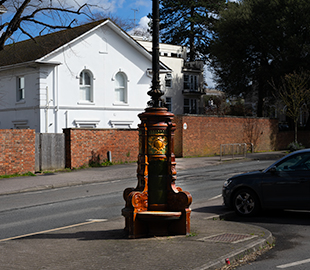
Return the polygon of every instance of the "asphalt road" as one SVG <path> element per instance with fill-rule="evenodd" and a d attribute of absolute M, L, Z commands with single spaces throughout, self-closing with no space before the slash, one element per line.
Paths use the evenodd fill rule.
<path fill-rule="evenodd" d="M 268 229 L 276 239 L 274 248 L 256 259 L 258 260 L 237 268 L 241 270 L 254 270 L 258 269 L 261 270 L 278 269 L 301 270 L 310 269 L 310 257 L 309 253 L 310 245 L 310 211 L 265 211 L 260 216 L 251 218 L 241 218 L 235 217 L 231 219 L 237 222 L 248 223 Z"/>
<path fill-rule="evenodd" d="M 124 188 L 136 186 L 137 179 L 129 176 L 125 179 L 115 179 L 98 183 L 33 192 L 29 192 L 11 195 L 0 196 L 0 240 L 22 235 L 53 229 L 74 224 L 82 223 L 90 219 L 109 219 L 121 216 L 121 209 L 125 206 L 122 195 Z M 212 198 L 220 195 L 223 182 L 226 178 L 234 174 L 250 170 L 263 169 L 273 162 L 269 161 L 254 161 L 231 163 L 225 163 L 215 166 L 208 166 L 200 168 L 182 170 L 178 172 L 176 184 L 184 190 L 189 191 L 193 197 L 192 209 L 199 208 L 200 203 Z M 88 177 L 92 177 L 92 172 L 90 169 Z"/>
<path fill-rule="evenodd" d="M 8 238 L 57 228 L 69 225 L 82 223 L 90 219 L 112 219 L 121 215 L 121 210 L 125 205 L 121 194 L 125 188 L 136 185 L 135 173 L 132 169 L 133 173 L 125 178 L 119 177 L 113 172 L 113 180 L 106 180 L 98 183 L 39 191 L 0 196 L 0 240 Z M 230 221 L 254 224 L 267 229 L 276 237 L 275 247 L 249 264 L 237 268 L 244 270 L 249 269 L 253 270 L 258 269 L 310 269 L 310 257 L 309 253 L 310 245 L 310 211 L 267 211 L 257 217 L 249 218 L 232 217 Z M 273 161 L 228 162 L 218 165 L 192 169 L 187 169 L 178 171 L 176 184 L 193 195 L 193 203 L 191 207 L 194 211 L 205 201 L 221 194 L 221 188 L 224 180 L 234 174 L 246 171 L 262 169 L 270 165 Z M 90 169 L 88 177 L 99 177 L 100 172 L 94 169 L 93 174 Z"/>

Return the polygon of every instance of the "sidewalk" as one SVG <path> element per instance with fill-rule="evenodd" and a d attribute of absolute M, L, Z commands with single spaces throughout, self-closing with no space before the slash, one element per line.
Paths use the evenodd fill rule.
<path fill-rule="evenodd" d="M 59 172 L 42 175 L 38 175 L 35 177 L 21 177 L 0 179 L 0 195 L 5 195 L 17 193 L 64 187 L 78 185 L 121 179 L 136 178 L 137 163 L 129 163 L 131 164 L 113 165 L 115 166 L 84 169 L 78 170 L 71 172 Z M 176 158 L 176 167 L 177 171 L 184 170 L 191 168 L 197 168 L 207 166 L 217 165 L 221 163 L 220 158 L 217 156 L 213 157 Z M 269 152 L 248 154 L 246 160 L 274 160 L 278 159 L 284 155 L 284 151 L 277 151 L 273 152 Z M 226 162 L 234 162 L 233 160 L 231 161 L 223 161 Z"/>
<path fill-rule="evenodd" d="M 53 270 L 60 269 L 72 270 L 81 269 L 138 269 L 154 269 L 158 270 L 165 269 L 217 269 L 225 265 L 225 259 L 232 261 L 252 251 L 257 250 L 273 242 L 272 234 L 263 228 L 247 224 L 225 221 L 219 218 L 232 213 L 227 213 L 227 209 L 223 207 L 221 198 L 216 198 L 201 205 L 197 205 L 192 209 L 191 220 L 191 236 L 157 237 L 142 239 L 126 239 L 124 232 L 124 219 L 121 215 L 117 218 L 109 220 L 91 220 L 82 224 L 78 224 L 9 241 L 0 241 L 0 248 L 1 254 L 0 259 L 1 269 L 49 269 Z M 2 195 L 7 194 L 65 186 L 124 178 L 136 178 L 136 164 L 127 164 L 101 168 L 95 168 L 66 173 L 57 173 L 50 175 L 31 177 L 23 177 L 0 180 L 0 190 Z M 200 158 L 177 159 L 177 170 L 183 170 L 195 166 L 209 166 L 219 164 L 219 157 L 204 157 Z M 247 159 L 278 159 L 282 152 L 269 152 L 271 153 L 250 154 Z"/>

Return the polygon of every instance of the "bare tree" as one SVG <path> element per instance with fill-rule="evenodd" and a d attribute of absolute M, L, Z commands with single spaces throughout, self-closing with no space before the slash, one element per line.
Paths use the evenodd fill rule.
<path fill-rule="evenodd" d="M 7 19 L 0 24 L 0 50 L 3 50 L 5 43 L 11 38 L 13 34 L 20 31 L 21 33 L 26 35 L 31 38 L 36 34 L 31 31 L 35 28 L 39 33 L 46 30 L 66 29 L 71 27 L 76 21 L 76 16 L 83 15 L 90 17 L 91 14 L 90 9 L 91 6 L 87 4 L 79 5 L 76 7 L 68 6 L 61 0 L 56 0 L 56 4 L 51 1 L 53 0 L 25 0 L 21 1 L 17 0 L 0 0 L 0 5 L 5 7 L 7 11 Z"/>
<path fill-rule="evenodd" d="M 244 139 L 250 148 L 250 149 L 247 150 L 252 150 L 252 147 L 254 147 L 254 150 L 258 150 L 256 148 L 258 144 L 258 142 L 263 133 L 261 124 L 258 118 L 252 118 L 246 117 L 243 124 L 243 129 Z"/>
<path fill-rule="evenodd" d="M 297 143 L 297 133 L 298 121 L 301 113 L 307 102 L 310 97 L 310 90 L 309 86 L 310 78 L 310 72 L 301 71 L 299 74 L 295 72 L 290 74 L 285 75 L 282 79 L 282 83 L 280 87 L 277 88 L 273 82 L 272 85 L 274 89 L 275 89 L 279 99 L 282 101 L 285 106 L 286 110 L 286 115 L 291 118 L 294 122 L 294 142 Z"/>
<path fill-rule="evenodd" d="M 134 27 L 134 24 L 132 20 L 124 19 L 114 15 L 112 13 L 108 12 L 97 12 L 93 14 L 91 18 L 88 18 L 88 21 L 99 20 L 108 18 L 108 19 L 112 21 L 121 28 L 122 28 L 122 30 L 126 32 L 130 30 Z"/>

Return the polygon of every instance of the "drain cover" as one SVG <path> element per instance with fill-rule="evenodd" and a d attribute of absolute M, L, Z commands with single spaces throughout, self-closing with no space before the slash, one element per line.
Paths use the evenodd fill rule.
<path fill-rule="evenodd" d="M 224 234 L 220 234 L 202 238 L 200 239 L 198 239 L 198 241 L 202 241 L 217 242 L 232 243 L 236 243 L 244 241 L 257 237 L 257 235 L 240 234 L 222 233 Z"/>

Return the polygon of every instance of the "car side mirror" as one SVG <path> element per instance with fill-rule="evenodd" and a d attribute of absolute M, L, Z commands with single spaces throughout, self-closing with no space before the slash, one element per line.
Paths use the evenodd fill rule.
<path fill-rule="evenodd" d="M 276 166 L 274 166 L 268 170 L 270 171 L 268 172 L 275 173 L 277 172 Z"/>

